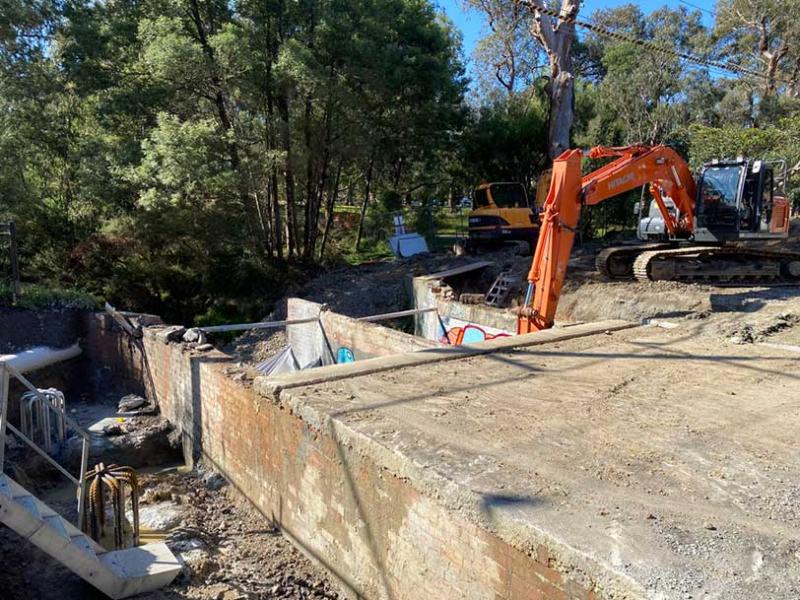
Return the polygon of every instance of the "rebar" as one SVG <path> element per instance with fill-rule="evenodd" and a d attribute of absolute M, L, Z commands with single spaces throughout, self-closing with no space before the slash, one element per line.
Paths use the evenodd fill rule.
<path fill-rule="evenodd" d="M 53 433 L 55 433 L 56 443 L 60 445 L 66 441 L 66 420 L 65 416 L 66 406 L 65 398 L 63 393 L 53 388 L 25 392 L 20 398 L 20 430 L 30 439 L 36 443 L 38 437 L 44 450 L 49 453 L 54 452 Z M 51 420 L 51 412 L 55 414 Z"/>
<path fill-rule="evenodd" d="M 105 536 L 106 522 L 106 509 L 109 500 L 113 519 L 113 535 L 115 550 L 126 548 L 125 515 L 126 495 L 130 495 L 133 520 L 131 534 L 131 548 L 139 544 L 139 490 L 137 474 L 131 467 L 99 463 L 87 473 L 85 479 L 89 485 L 88 500 L 85 504 L 86 513 L 83 520 L 83 531 L 99 542 Z"/>

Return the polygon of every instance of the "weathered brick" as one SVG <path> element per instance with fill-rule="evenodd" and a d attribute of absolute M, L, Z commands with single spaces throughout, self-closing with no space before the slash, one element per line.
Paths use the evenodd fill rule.
<path fill-rule="evenodd" d="M 163 414 L 180 428 L 188 446 L 222 472 L 266 516 L 273 519 L 308 553 L 317 557 L 355 592 L 366 598 L 428 599 L 449 598 L 480 600 L 487 598 L 551 600 L 593 596 L 551 568 L 553 556 L 543 545 L 530 556 L 416 489 L 410 480 L 396 476 L 367 452 L 354 450 L 329 428 L 317 429 L 280 404 L 257 398 L 253 387 L 232 379 L 226 371 L 233 365 L 223 354 L 214 352 L 198 357 L 179 345 L 158 343 L 148 330 L 143 341 L 153 385 L 148 393 L 158 401 Z M 102 343 L 111 364 L 139 359 L 114 341 L 114 333 Z"/>

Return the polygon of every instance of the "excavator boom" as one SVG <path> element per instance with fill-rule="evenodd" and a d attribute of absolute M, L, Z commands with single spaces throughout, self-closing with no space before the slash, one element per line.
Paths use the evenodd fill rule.
<path fill-rule="evenodd" d="M 689 237 L 693 231 L 696 185 L 690 169 L 684 160 L 667 146 L 650 147 L 638 145 L 621 148 L 597 147 L 588 152 L 590 158 L 616 157 L 613 161 L 582 178 L 581 173 L 582 151 L 578 149 L 567 150 L 554 161 L 551 184 L 545 205 L 539 238 L 528 278 L 529 286 L 524 305 L 518 319 L 518 334 L 530 333 L 552 327 L 583 205 L 595 205 L 626 192 L 648 184 L 672 237 Z M 665 195 L 672 199 L 677 209 L 677 214 L 671 214 L 664 202 Z"/>

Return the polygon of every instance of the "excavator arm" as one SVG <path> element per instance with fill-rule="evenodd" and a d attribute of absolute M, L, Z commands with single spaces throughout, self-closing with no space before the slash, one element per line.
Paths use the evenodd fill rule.
<path fill-rule="evenodd" d="M 696 185 L 690 169 L 684 160 L 670 148 L 665 146 L 651 147 L 639 145 L 621 148 L 597 147 L 589 151 L 589 157 L 594 159 L 612 157 L 616 159 L 586 176 L 581 178 L 582 150 L 567 150 L 554 161 L 551 184 L 544 206 L 544 213 L 537 245 L 528 279 L 529 283 L 524 305 L 520 311 L 518 319 L 518 334 L 530 333 L 552 327 L 583 205 L 596 205 L 606 200 L 648 184 L 663 216 L 668 233 L 673 238 L 689 238 L 693 232 Z M 678 213 L 674 216 L 667 208 L 664 201 L 665 197 L 672 198 Z"/>

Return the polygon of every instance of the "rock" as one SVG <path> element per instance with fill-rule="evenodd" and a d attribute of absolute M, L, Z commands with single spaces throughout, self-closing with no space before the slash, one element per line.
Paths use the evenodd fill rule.
<path fill-rule="evenodd" d="M 688 320 L 701 320 L 709 318 L 711 312 L 707 311 L 703 311 L 701 312 L 693 312 L 687 315 L 686 318 Z"/>
<path fill-rule="evenodd" d="M 184 327 L 175 325 L 167 327 L 158 332 L 156 336 L 164 343 L 176 342 L 181 341 L 186 330 Z"/>
<path fill-rule="evenodd" d="M 140 506 L 139 515 L 140 525 L 144 528 L 162 532 L 168 531 L 181 523 L 185 509 L 175 505 L 170 502 L 161 502 L 159 503 Z"/>
<path fill-rule="evenodd" d="M 195 548 L 184 551 L 177 550 L 179 559 L 183 562 L 184 571 L 184 575 L 189 581 L 193 577 L 204 578 L 217 570 L 218 566 L 205 549 L 201 548 Z"/>
<path fill-rule="evenodd" d="M 173 493 L 170 488 L 166 488 L 159 486 L 148 488 L 141 493 L 139 501 L 141 505 L 148 504 L 152 504 L 172 499 Z"/>
<path fill-rule="evenodd" d="M 121 398 L 118 404 L 118 412 L 130 412 L 148 405 L 148 401 L 144 398 L 135 394 L 128 394 Z"/>
<path fill-rule="evenodd" d="M 108 436 L 103 433 L 103 427 L 114 423 L 116 419 L 110 419 L 98 424 L 96 429 L 89 428 L 91 439 L 91 460 L 102 460 L 107 464 L 120 464 L 130 466 L 137 469 L 148 465 L 162 465 L 176 460 L 181 456 L 178 432 L 168 421 L 148 416 L 139 416 L 125 420 L 123 435 Z M 65 464 L 79 468 L 81 458 L 82 438 L 73 435 L 67 441 L 63 456 Z"/>
<path fill-rule="evenodd" d="M 752 325 L 745 325 L 742 327 L 731 336 L 730 341 L 735 344 L 740 345 L 751 344 L 755 342 L 755 337 Z"/>
<path fill-rule="evenodd" d="M 468 304 L 477 305 L 482 304 L 486 298 L 485 294 L 475 293 L 462 293 L 459 297 L 459 301 L 464 304 Z"/>
<path fill-rule="evenodd" d="M 207 343 L 207 339 L 205 333 L 201 330 L 197 328 L 189 328 L 183 335 L 183 341 L 189 343 L 196 343 L 202 345 Z"/>
<path fill-rule="evenodd" d="M 201 539 L 191 538 L 170 543 L 170 546 L 173 551 L 183 554 L 187 553 L 191 551 L 205 548 L 205 544 Z"/>
<path fill-rule="evenodd" d="M 110 437 L 122 435 L 126 432 L 125 431 L 121 423 L 113 423 L 103 426 L 103 434 Z"/>
<path fill-rule="evenodd" d="M 208 351 L 213 349 L 214 347 L 213 345 L 208 343 L 204 343 L 197 346 L 196 349 L 199 351 Z"/>
<path fill-rule="evenodd" d="M 210 472 L 204 475 L 203 480 L 205 484 L 207 489 L 211 491 L 216 491 L 227 485 L 226 479 L 220 474 L 216 472 Z"/>

